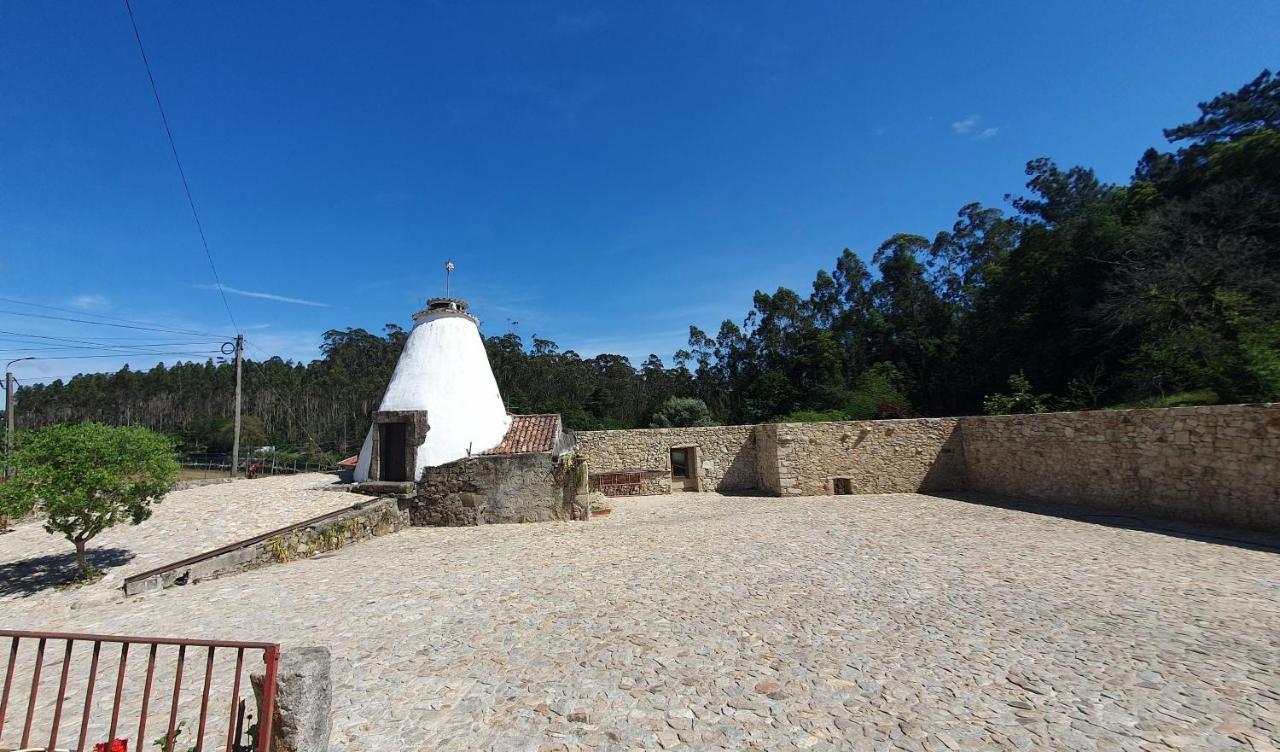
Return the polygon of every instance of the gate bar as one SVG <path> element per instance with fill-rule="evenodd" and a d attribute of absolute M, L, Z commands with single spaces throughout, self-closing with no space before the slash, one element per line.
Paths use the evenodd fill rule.
<path fill-rule="evenodd" d="M 29 746 L 31 724 L 34 717 L 35 708 L 46 642 L 46 638 L 40 638 L 37 647 L 37 653 L 29 699 L 28 709 L 20 747 L 24 748 Z"/>
<path fill-rule="evenodd" d="M 94 688 L 98 666 L 101 642 L 94 641 L 92 657 L 85 697 L 85 702 L 82 713 L 82 720 L 77 749 L 84 750 L 88 732 Z"/>
<path fill-rule="evenodd" d="M 63 640 L 65 644 L 56 696 L 53 700 L 52 724 L 45 749 L 54 750 L 58 743 L 67 700 L 71 666 L 77 641 L 92 643 L 79 724 L 77 749 L 84 750 L 91 742 L 89 729 L 95 702 L 94 696 L 104 643 L 119 644 L 120 650 L 111 710 L 109 740 L 115 738 L 119 726 L 130 648 L 134 644 L 149 646 L 136 744 L 139 749 L 146 746 L 146 732 L 160 645 L 178 647 L 167 731 L 162 746 L 166 752 L 174 752 L 179 731 L 178 717 L 181 703 L 187 649 L 192 646 L 206 649 L 198 725 L 193 731 L 197 737 L 191 746 L 194 752 L 204 752 L 205 733 L 208 729 L 210 693 L 218 648 L 236 649 L 236 656 L 228 728 L 227 750 L 234 750 L 239 743 L 240 727 L 237 710 L 243 713 L 243 702 L 240 697 L 245 650 L 262 650 L 264 665 L 263 705 L 259 708 L 258 731 L 255 747 L 260 752 L 267 752 L 271 742 L 280 648 L 277 643 L 101 635 L 80 633 L 58 633 L 0 629 L 0 639 L 10 638 L 9 657 L 3 687 L 0 691 L 0 735 L 4 730 L 10 707 L 22 638 L 36 640 L 28 701 L 20 747 L 30 748 L 49 640 Z"/>

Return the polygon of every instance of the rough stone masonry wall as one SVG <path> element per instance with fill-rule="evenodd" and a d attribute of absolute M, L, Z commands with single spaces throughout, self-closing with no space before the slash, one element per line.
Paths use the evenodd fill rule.
<path fill-rule="evenodd" d="M 821 495 L 834 493 L 833 478 L 849 478 L 852 494 L 863 494 L 953 490 L 963 488 L 965 483 L 964 457 L 956 418 L 773 424 L 758 426 L 762 490 L 782 496 Z"/>
<path fill-rule="evenodd" d="M 578 487 L 576 472 L 549 453 L 477 456 L 438 466 L 425 468 L 407 507 L 411 525 L 456 526 L 575 519 L 586 519 L 586 509 L 575 503 Z"/>
<path fill-rule="evenodd" d="M 591 473 L 597 473 L 626 470 L 670 470 L 670 449 L 694 446 L 701 491 L 740 491 L 759 488 L 756 455 L 755 426 L 728 426 L 592 431 L 576 432 L 576 452 L 587 460 Z"/>
<path fill-rule="evenodd" d="M 372 500 L 362 500 L 355 506 L 302 525 L 282 529 L 213 555 L 177 563 L 149 576 L 126 580 L 123 588 L 127 596 L 154 592 L 176 585 L 187 585 L 243 572 L 269 565 L 307 558 L 341 548 L 347 544 L 398 531 L 407 524 L 395 499 L 384 498 Z"/>
<path fill-rule="evenodd" d="M 1096 509 L 1280 531 L 1280 404 L 1266 404 L 960 418 L 969 489 L 1019 499 L 1036 499 Z"/>

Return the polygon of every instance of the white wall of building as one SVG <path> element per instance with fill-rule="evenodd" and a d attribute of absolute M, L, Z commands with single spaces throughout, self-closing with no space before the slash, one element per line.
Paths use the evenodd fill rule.
<path fill-rule="evenodd" d="M 440 465 L 491 449 L 503 440 L 510 423 L 476 323 L 470 317 L 452 312 L 426 312 L 410 334 L 379 408 L 384 411 L 426 411 L 430 429 L 418 450 L 414 478 L 420 477 L 423 468 Z M 368 480 L 372 439 L 371 432 L 363 445 L 354 476 L 357 481 Z"/>

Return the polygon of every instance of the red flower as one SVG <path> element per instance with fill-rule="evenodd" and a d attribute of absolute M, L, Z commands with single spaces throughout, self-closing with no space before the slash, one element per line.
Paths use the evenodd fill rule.
<path fill-rule="evenodd" d="M 94 752 L 128 752 L 128 739 L 114 739 L 109 742 L 96 743 L 94 747 Z"/>

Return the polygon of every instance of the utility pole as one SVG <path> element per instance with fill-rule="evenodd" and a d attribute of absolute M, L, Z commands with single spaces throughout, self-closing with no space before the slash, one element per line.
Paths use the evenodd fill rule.
<path fill-rule="evenodd" d="M 9 460 L 13 446 L 13 436 L 15 428 L 14 401 L 14 374 L 7 370 L 5 378 L 5 389 L 6 423 L 4 476 L 7 480 L 10 476 L 10 465 Z"/>
<path fill-rule="evenodd" d="M 236 335 L 234 360 L 235 366 L 235 408 L 232 459 L 230 471 L 230 478 L 237 478 L 241 424 L 241 393 L 242 369 L 243 335 Z"/>
<path fill-rule="evenodd" d="M 6 434 L 5 433 L 4 478 L 8 479 L 11 475 L 10 458 L 12 452 L 15 427 L 14 375 L 10 369 L 14 363 L 24 361 L 37 359 L 34 355 L 9 361 L 6 365 L 5 388 Z"/>

